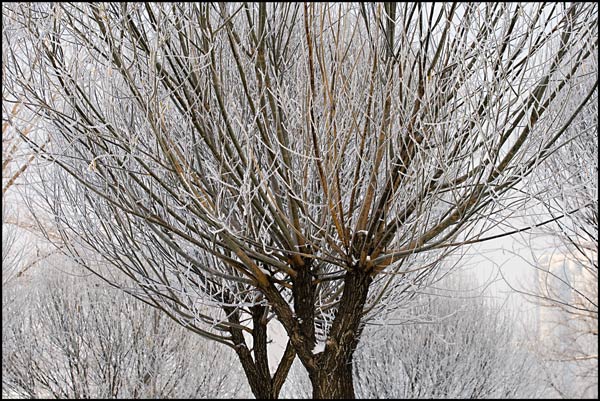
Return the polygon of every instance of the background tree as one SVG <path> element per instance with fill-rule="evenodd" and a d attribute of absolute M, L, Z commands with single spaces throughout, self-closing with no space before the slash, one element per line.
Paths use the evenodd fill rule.
<path fill-rule="evenodd" d="M 3 102 L 2 145 L 2 284 L 3 288 L 34 265 L 40 260 L 47 256 L 47 254 L 31 258 L 24 254 L 21 244 L 25 236 L 23 232 L 32 226 L 26 222 L 31 220 L 23 217 L 23 208 L 18 208 L 18 190 L 23 181 L 24 174 L 34 161 L 34 154 L 23 138 L 29 135 L 36 121 L 23 123 L 23 113 L 22 102 L 13 103 L 11 108 L 7 109 L 9 103 Z M 20 124 L 20 130 L 15 129 L 16 124 Z"/>
<path fill-rule="evenodd" d="M 565 397 L 597 397 L 598 371 L 598 141 L 598 102 L 593 102 L 575 119 L 573 125 L 567 131 L 565 145 L 543 163 L 530 180 L 528 187 L 533 195 L 541 199 L 543 209 L 556 220 L 538 229 L 526 245 L 532 249 L 530 265 L 535 269 L 533 285 L 519 285 L 507 279 L 513 289 L 527 296 L 529 300 L 542 307 L 537 323 L 538 335 L 545 337 L 543 341 L 538 341 L 538 351 L 548 362 L 547 373 L 556 390 Z M 546 238 L 550 245 L 539 251 L 535 250 L 535 238 Z M 597 57 L 590 60 L 591 72 L 597 71 Z"/>
<path fill-rule="evenodd" d="M 3 369 L 2 380 L 3 394 L 28 398 L 52 397 L 64 398 L 238 398 L 246 395 L 246 383 L 234 355 L 224 347 L 197 341 L 196 336 L 155 309 L 136 300 L 120 291 L 102 286 L 97 278 L 89 275 L 82 277 L 52 270 L 51 263 L 43 263 L 44 275 L 31 275 L 26 282 L 8 289 L 12 292 L 19 291 L 17 300 L 2 312 L 13 316 L 9 321 L 3 321 Z"/>
<path fill-rule="evenodd" d="M 560 145 L 561 138 L 581 109 L 595 98 L 597 83 L 581 67 L 597 50 L 597 6 L 593 4 L 394 4 L 105 4 L 16 4 L 3 6 L 3 18 L 11 23 L 3 33 L 8 51 L 5 84 L 13 98 L 24 97 L 52 137 L 47 149 L 32 140 L 31 145 L 59 168 L 44 190 L 56 223 L 75 260 L 117 286 L 117 275 L 96 267 L 108 263 L 138 284 L 124 290 L 170 315 L 192 331 L 235 348 L 256 397 L 276 397 L 296 353 L 308 373 L 315 398 L 353 398 L 352 359 L 366 321 L 399 306 L 414 288 L 427 284 L 440 259 L 460 245 L 480 240 L 486 231 L 499 224 L 495 216 L 530 199 L 519 191 L 519 183 Z M 284 328 L 290 341 L 277 368 L 268 365 L 267 324 L 275 318 Z M 566 97 L 575 87 L 585 94 L 575 99 Z M 569 108 L 552 108 L 568 99 Z M 252 346 L 248 345 L 243 333 L 251 334 Z"/>

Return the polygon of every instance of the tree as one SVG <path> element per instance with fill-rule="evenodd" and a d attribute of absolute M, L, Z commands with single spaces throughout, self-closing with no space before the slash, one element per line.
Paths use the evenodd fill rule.
<path fill-rule="evenodd" d="M 276 398 L 296 354 L 308 373 L 315 398 L 353 398 L 352 359 L 366 321 L 401 305 L 414 288 L 427 284 L 439 261 L 459 245 L 478 241 L 494 223 L 493 217 L 520 195 L 517 185 L 560 145 L 561 137 L 581 109 L 593 98 L 597 85 L 580 68 L 597 50 L 597 6 L 593 4 L 394 4 L 100 4 L 16 4 L 3 6 L 3 19 L 10 23 L 3 33 L 8 50 L 5 85 L 13 98 L 25 97 L 52 139 L 46 150 L 33 140 L 29 143 L 57 167 L 55 178 L 44 181 L 49 206 L 75 260 L 118 286 L 110 270 L 99 270 L 95 259 L 102 259 L 137 283 L 137 287 L 123 289 L 171 316 L 192 331 L 235 349 L 256 397 Z M 289 340 L 277 368 L 269 366 L 267 326 L 275 318 L 284 328 Z M 575 87 L 586 94 L 558 113 L 546 113 Z"/>
<path fill-rule="evenodd" d="M 15 103 L 10 111 L 5 109 L 5 104 L 3 101 L 2 148 L 2 288 L 32 266 L 35 262 L 26 262 L 19 241 L 21 236 L 18 221 L 18 211 L 9 199 L 22 180 L 22 176 L 32 164 L 34 155 L 16 130 L 12 128 L 22 109 L 22 103 Z M 27 136 L 32 128 L 33 124 L 29 124 L 20 131 L 22 135 Z"/>
<path fill-rule="evenodd" d="M 535 270 L 535 280 L 532 286 L 509 284 L 514 289 L 542 308 L 539 325 L 543 327 L 542 334 L 545 341 L 538 341 L 538 350 L 550 363 L 548 370 L 555 388 L 565 397 L 597 397 L 598 359 L 598 132 L 598 102 L 592 102 L 574 121 L 573 125 L 567 131 L 565 144 L 543 163 L 531 178 L 528 186 L 532 194 L 540 200 L 547 213 L 554 218 L 553 222 L 537 230 L 536 236 L 542 235 L 551 241 L 551 252 L 546 249 L 540 256 L 533 251 L 531 265 Z M 575 378 L 565 376 L 569 364 L 574 371 Z M 591 61 L 592 71 L 596 69 L 597 57 Z M 530 239 L 529 245 L 533 248 L 534 240 Z"/>
<path fill-rule="evenodd" d="M 9 322 L 3 321 L 3 394 L 32 398 L 46 397 L 63 398 L 231 398 L 243 396 L 244 378 L 231 351 L 198 341 L 195 335 L 156 310 L 133 299 L 122 292 L 102 285 L 96 277 L 79 277 L 52 270 L 50 263 L 43 263 L 44 271 L 53 273 L 28 279 L 28 283 L 11 289 L 19 292 L 18 300 L 3 312 L 12 316 Z"/>
<path fill-rule="evenodd" d="M 453 288 L 458 294 L 437 290 L 430 294 L 421 295 L 417 303 L 404 312 L 404 318 L 398 326 L 365 330 L 365 337 L 377 339 L 357 351 L 357 392 L 364 398 L 454 398 L 473 399 L 496 398 L 535 398 L 540 396 L 540 383 L 536 375 L 539 370 L 533 354 L 528 352 L 519 342 L 514 329 L 514 315 L 480 294 L 466 294 L 464 288 Z M 461 286 L 470 281 L 463 279 Z"/>

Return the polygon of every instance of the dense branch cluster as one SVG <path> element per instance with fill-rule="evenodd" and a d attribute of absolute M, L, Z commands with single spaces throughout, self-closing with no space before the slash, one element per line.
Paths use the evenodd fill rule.
<path fill-rule="evenodd" d="M 14 99 L 25 98 L 27 107 L 41 117 L 52 139 L 46 148 L 30 139 L 31 145 L 61 169 L 45 190 L 53 213 L 74 258 L 111 281 L 111 271 L 99 271 L 99 262 L 108 262 L 139 284 L 129 292 L 164 311 L 195 332 L 235 348 L 243 363 L 271 379 L 266 358 L 266 324 L 276 317 L 291 339 L 273 381 L 277 393 L 296 353 L 311 375 L 315 386 L 350 359 L 362 331 L 363 311 L 375 314 L 431 278 L 438 261 L 460 243 L 476 239 L 496 224 L 492 216 L 506 207 L 507 195 L 561 144 L 561 137 L 582 107 L 597 97 L 597 83 L 581 69 L 597 51 L 597 5 L 591 4 L 319 4 L 53 3 L 3 6 L 3 18 L 11 24 L 4 32 L 7 89 Z M 555 108 L 576 89 L 583 95 Z M 242 334 L 252 334 L 252 352 Z M 312 352 L 319 342 L 327 343 L 321 352 Z M 522 201 L 511 198 L 513 208 Z"/>

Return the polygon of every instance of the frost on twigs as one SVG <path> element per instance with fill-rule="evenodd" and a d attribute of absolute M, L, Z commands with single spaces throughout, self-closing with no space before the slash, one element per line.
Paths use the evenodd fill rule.
<path fill-rule="evenodd" d="M 264 354 L 257 291 L 272 308 L 268 319 L 280 321 L 292 340 L 284 367 L 294 353 L 311 369 L 317 369 L 310 345 L 325 334 L 359 333 L 363 317 L 403 304 L 414 288 L 430 283 L 440 261 L 456 248 L 477 240 L 496 224 L 499 212 L 524 205 L 523 181 L 552 150 L 580 109 L 595 97 L 597 84 L 583 68 L 596 68 L 591 61 L 597 50 L 596 4 L 413 3 L 357 4 L 300 3 L 52 4 L 17 3 L 3 6 L 3 57 L 6 74 L 2 85 L 15 98 L 22 98 L 52 138 L 47 147 L 37 151 L 55 163 L 43 191 L 64 238 L 95 252 L 146 290 L 145 296 L 166 313 L 183 316 L 192 331 L 234 347 L 251 332 L 258 345 L 252 352 L 260 360 Z M 95 218 L 74 223 L 69 217 L 91 209 Z M 300 330 L 292 313 L 303 320 Z M 576 88 L 582 96 L 567 96 Z M 203 312 L 200 303 L 216 313 Z M 251 360 L 240 354 L 248 368 Z"/>

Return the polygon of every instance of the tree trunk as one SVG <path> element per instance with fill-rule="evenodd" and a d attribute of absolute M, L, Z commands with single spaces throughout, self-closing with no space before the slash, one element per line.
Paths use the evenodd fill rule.
<path fill-rule="evenodd" d="M 260 378 L 256 376 L 250 375 L 246 371 L 246 377 L 250 386 L 251 390 L 253 394 L 256 399 L 277 399 L 277 395 L 273 394 L 272 387 L 270 382 L 270 378 Z"/>
<path fill-rule="evenodd" d="M 355 399 L 353 380 L 353 355 L 364 327 L 361 322 L 363 308 L 367 298 L 368 289 L 372 279 L 369 274 L 362 270 L 357 269 L 346 274 L 344 291 L 339 306 L 338 315 L 334 321 L 327 340 L 325 350 L 316 356 L 316 369 L 309 370 L 309 375 L 313 388 L 313 398 L 320 399 Z"/>
<path fill-rule="evenodd" d="M 289 341 L 275 373 L 272 378 L 270 371 L 268 361 L 267 336 L 267 318 L 268 308 L 262 305 L 255 305 L 250 308 L 253 321 L 253 327 L 252 331 L 253 343 L 252 351 L 248 349 L 241 330 L 236 327 L 231 327 L 230 332 L 236 345 L 234 348 L 242 365 L 247 380 L 253 394 L 258 399 L 277 399 L 282 386 L 286 379 L 296 354 L 294 349 Z M 229 321 L 239 325 L 239 311 L 229 308 L 224 308 L 225 312 L 229 315 Z"/>
<path fill-rule="evenodd" d="M 250 364 L 247 356 L 240 357 L 246 377 L 250 386 L 252 392 L 256 399 L 278 399 L 282 387 L 286 379 L 296 354 L 294 349 L 289 340 L 284 353 L 274 376 L 272 378 L 268 371 L 261 372 Z"/>
<path fill-rule="evenodd" d="M 352 370 L 351 356 L 349 361 L 342 361 L 330 371 L 325 369 L 321 369 L 310 379 L 313 387 L 313 399 L 355 399 Z"/>

